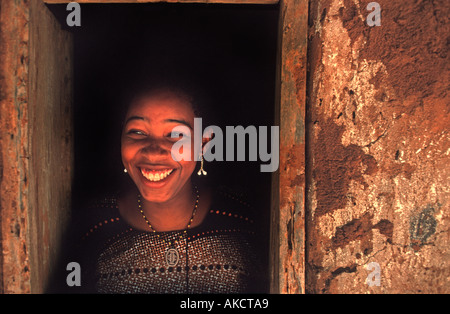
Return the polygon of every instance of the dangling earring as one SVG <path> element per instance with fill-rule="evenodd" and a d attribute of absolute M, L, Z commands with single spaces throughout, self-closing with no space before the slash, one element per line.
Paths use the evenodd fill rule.
<path fill-rule="evenodd" d="M 128 173 L 127 169 L 125 167 L 123 171 L 124 173 Z"/>
<path fill-rule="evenodd" d="M 207 175 L 207 173 L 203 168 L 204 161 L 203 154 L 201 156 L 201 163 L 200 170 L 197 172 L 198 176 L 205 175 Z"/>

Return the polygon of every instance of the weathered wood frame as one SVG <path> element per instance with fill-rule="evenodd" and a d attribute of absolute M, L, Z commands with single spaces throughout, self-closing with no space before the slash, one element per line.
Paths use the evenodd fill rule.
<path fill-rule="evenodd" d="M 1 130 L 0 147 L 0 265 L 0 293 L 39 293 L 44 291 L 64 231 L 70 214 L 70 198 L 73 163 L 72 132 L 72 40 L 70 35 L 60 29 L 44 3 L 67 3 L 72 1 L 54 0 L 16 0 L 0 0 L 0 126 Z M 280 125 L 280 170 L 273 174 L 271 216 L 270 271 L 270 289 L 272 293 L 305 293 L 305 123 L 307 32 L 308 0 L 164 0 L 115 0 L 103 1 L 81 0 L 78 3 L 133 3 L 156 2 L 244 4 L 279 4 L 279 35 L 277 69 L 277 98 L 275 106 L 275 125 Z"/>
<path fill-rule="evenodd" d="M 38 293 L 44 291 L 45 285 L 54 266 L 65 228 L 69 219 L 73 156 L 72 137 L 72 41 L 69 33 L 61 31 L 61 27 L 42 1 L 13 1 L 1 0 L 0 5 L 0 125 L 1 132 L 0 151 L 1 180 L 0 185 L 0 229 L 1 233 L 0 280 L 0 291 L 6 293 Z"/>

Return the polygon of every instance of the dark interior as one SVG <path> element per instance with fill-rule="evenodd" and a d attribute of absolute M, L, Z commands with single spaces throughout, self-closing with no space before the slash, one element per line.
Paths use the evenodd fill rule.
<path fill-rule="evenodd" d="M 74 34 L 74 91 L 75 180 L 73 186 L 74 211 L 87 199 L 114 191 L 125 177 L 120 156 L 121 115 L 123 107 L 122 89 L 137 78 L 136 72 L 144 73 L 157 69 L 183 73 L 207 91 L 209 123 L 220 126 L 224 131 L 226 126 L 274 126 L 275 80 L 277 41 L 278 5 L 162 4 L 81 4 L 81 27 L 68 27 L 66 23 L 67 10 L 65 5 L 48 5 L 63 27 Z M 262 217 L 261 238 L 268 252 L 271 182 L 271 173 L 260 173 L 260 162 L 223 162 L 205 163 L 208 184 L 227 186 L 239 193 L 243 193 Z"/>

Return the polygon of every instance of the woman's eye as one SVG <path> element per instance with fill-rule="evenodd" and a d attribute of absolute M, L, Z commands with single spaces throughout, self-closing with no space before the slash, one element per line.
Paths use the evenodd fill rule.
<path fill-rule="evenodd" d="M 132 135 L 137 136 L 144 136 L 146 135 L 145 132 L 138 130 L 130 130 L 126 133 L 129 135 L 134 136 Z"/>
<path fill-rule="evenodd" d="M 186 140 L 190 138 L 191 134 L 189 128 L 188 128 L 184 126 L 177 126 L 168 132 L 167 137 L 173 141 L 184 140 Z"/>
<path fill-rule="evenodd" d="M 186 136 L 181 132 L 171 132 L 170 136 L 173 138 L 178 138 Z"/>
<path fill-rule="evenodd" d="M 188 135 L 185 133 L 177 131 L 172 131 L 172 132 L 168 134 L 168 138 L 172 140 L 173 141 L 178 141 L 182 140 L 184 141 L 189 139 Z"/>

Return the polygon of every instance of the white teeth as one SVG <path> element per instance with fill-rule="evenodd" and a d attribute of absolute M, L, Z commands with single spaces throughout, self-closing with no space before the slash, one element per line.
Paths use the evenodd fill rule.
<path fill-rule="evenodd" d="M 155 182 L 160 181 L 164 179 L 168 176 L 173 172 L 173 169 L 161 171 L 155 172 L 157 171 L 146 171 L 143 169 L 141 169 L 141 172 L 144 177 L 150 181 Z"/>

